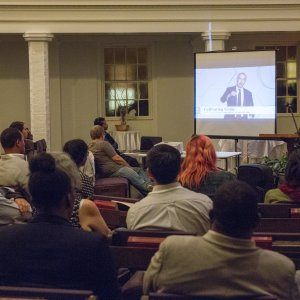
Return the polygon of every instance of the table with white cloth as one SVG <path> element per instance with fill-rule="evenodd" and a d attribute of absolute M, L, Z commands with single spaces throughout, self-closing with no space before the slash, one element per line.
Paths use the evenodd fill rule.
<path fill-rule="evenodd" d="M 241 154 L 241 152 L 233 152 L 235 151 L 227 152 L 222 152 L 218 151 L 217 153 L 216 151 L 217 159 L 220 160 L 221 160 L 225 162 L 225 170 L 229 170 L 229 161 L 232 159 L 236 160 L 235 161 L 235 168 L 238 168 L 240 163 L 239 158 Z M 137 159 L 138 159 L 142 160 L 146 158 L 147 154 L 146 152 L 125 152 L 124 154 L 128 155 Z M 182 159 L 183 158 L 186 156 L 186 152 L 184 150 L 181 154 Z"/>
<path fill-rule="evenodd" d="M 287 152 L 286 144 L 284 141 L 274 140 L 245 140 L 239 139 L 236 146 L 234 140 L 226 139 L 221 139 L 218 143 L 218 147 L 215 149 L 222 151 L 227 151 L 236 150 L 242 152 L 241 161 L 245 163 L 255 163 L 260 162 L 265 155 L 271 158 L 279 158 Z"/>
<path fill-rule="evenodd" d="M 115 140 L 118 144 L 118 150 L 123 151 L 128 151 L 139 150 L 140 148 L 140 133 L 136 131 L 109 131 L 110 134 Z"/>

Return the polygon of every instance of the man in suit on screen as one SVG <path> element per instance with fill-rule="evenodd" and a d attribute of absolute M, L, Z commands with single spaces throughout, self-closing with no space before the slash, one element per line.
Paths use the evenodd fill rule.
<path fill-rule="evenodd" d="M 253 106 L 253 100 L 252 93 L 248 90 L 244 88 L 247 79 L 247 75 L 244 73 L 239 73 L 237 76 L 236 85 L 234 86 L 228 87 L 221 98 L 220 99 L 222 103 L 227 102 L 227 106 Z M 240 115 L 242 114 L 234 115 L 230 114 L 226 114 L 225 113 L 224 118 L 248 118 L 248 114 Z M 249 116 L 254 117 L 254 114 Z"/>

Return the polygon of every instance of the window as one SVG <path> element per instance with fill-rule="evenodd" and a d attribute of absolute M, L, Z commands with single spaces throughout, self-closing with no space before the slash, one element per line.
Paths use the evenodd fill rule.
<path fill-rule="evenodd" d="M 147 48 L 137 47 L 120 47 L 116 48 L 104 48 L 104 63 L 105 73 L 104 77 L 105 85 L 105 111 L 106 117 L 113 117 L 120 116 L 120 110 L 125 107 L 129 116 L 133 117 L 138 116 L 149 116 L 149 100 L 148 85 L 149 81 L 148 68 L 148 61 Z"/>
<path fill-rule="evenodd" d="M 276 75 L 277 97 L 277 113 L 284 113 L 289 112 L 288 109 L 287 104 L 290 104 L 293 112 L 297 112 L 297 67 L 296 60 L 297 46 L 264 46 L 262 47 L 256 47 L 257 50 L 276 50 Z"/>

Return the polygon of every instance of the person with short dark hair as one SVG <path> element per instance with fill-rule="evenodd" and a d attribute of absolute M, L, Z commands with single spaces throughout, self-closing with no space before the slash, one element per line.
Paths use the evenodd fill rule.
<path fill-rule="evenodd" d="M 25 147 L 24 138 L 22 134 L 18 129 L 12 128 L 8 128 L 3 130 L 0 138 L 2 147 L 4 150 L 5 154 L 1 155 L 0 164 L 0 186 L 6 186 L 19 188 L 25 190 L 27 189 L 28 179 L 28 174 L 29 172 L 28 167 L 28 163 L 24 160 Z"/>
<path fill-rule="evenodd" d="M 25 143 L 25 154 L 26 158 L 28 161 L 33 157 L 34 153 L 34 146 L 33 137 L 29 129 L 26 124 L 22 121 L 15 121 L 10 124 L 9 128 L 13 128 L 17 129 L 23 134 Z"/>
<path fill-rule="evenodd" d="M 63 151 L 69 154 L 72 159 L 75 163 L 78 168 L 81 179 L 82 184 L 80 194 L 81 194 L 81 198 L 87 198 L 92 199 L 94 194 L 94 191 L 93 180 L 82 172 L 80 168 L 82 166 L 85 164 L 88 156 L 88 145 L 83 140 L 79 139 L 76 139 L 66 142 L 63 148 Z"/>
<path fill-rule="evenodd" d="M 154 146 L 148 153 L 146 160 L 149 176 L 156 184 L 151 192 L 143 199 L 131 207 L 128 212 L 126 221 L 128 229 L 152 229 L 179 230 L 192 233 L 196 233 L 202 235 L 207 232 L 210 226 L 209 212 L 212 207 L 212 203 L 209 197 L 200 193 L 196 193 L 181 186 L 177 179 L 180 168 L 181 155 L 178 150 L 171 146 L 164 144 Z"/>
<path fill-rule="evenodd" d="M 122 153 L 118 150 L 118 144 L 111 135 L 107 132 L 108 126 L 107 122 L 106 122 L 105 118 L 101 117 L 97 117 L 94 121 L 94 125 L 98 125 L 102 127 L 104 130 L 104 140 L 110 143 L 115 150 L 117 154 L 123 158 L 131 167 L 140 167 L 139 163 L 138 162 L 135 158 L 129 156 Z"/>
<path fill-rule="evenodd" d="M 289 154 L 288 161 L 285 172 L 285 178 L 284 182 L 280 184 L 278 188 L 267 191 L 264 201 L 266 203 L 290 202 L 300 202 L 300 149 L 296 149 Z"/>
<path fill-rule="evenodd" d="M 47 153 L 40 153 L 30 161 L 30 170 L 29 189 L 32 196 L 32 201 L 37 210 L 37 214 L 30 223 L 23 225 L 12 225 L 0 230 L 0 254 L 2 258 L 0 262 L 0 281 L 1 285 L 49 287 L 91 290 L 101 299 L 120 299 L 120 295 L 112 258 L 107 244 L 107 240 L 98 234 L 77 229 L 71 226 L 68 221 L 73 208 L 74 198 L 74 191 L 76 179 L 71 177 L 60 166 L 60 162 L 66 165 L 74 164 L 66 154 L 62 153 L 56 154 L 56 158 Z"/>
<path fill-rule="evenodd" d="M 216 192 L 211 213 L 212 227 L 203 237 L 185 236 L 169 236 L 162 242 L 158 251 L 153 257 L 144 277 L 144 293 L 157 292 L 214 297 L 237 297 L 273 295 L 280 299 L 300 299 L 295 281 L 295 266 L 290 259 L 278 253 L 256 247 L 255 242 L 251 240 L 251 235 L 259 220 L 257 202 L 257 196 L 254 190 L 245 182 L 235 180 L 224 183 Z"/>
<path fill-rule="evenodd" d="M 20 121 L 15 121 L 10 124 L 9 128 L 14 128 L 18 129 L 23 135 L 25 140 L 26 139 L 32 139 L 32 137 L 31 133 L 29 129 L 25 124 L 24 122 Z"/>
<path fill-rule="evenodd" d="M 94 121 L 94 125 L 98 125 L 102 127 L 104 130 L 104 140 L 110 143 L 117 152 L 118 150 L 118 144 L 111 135 L 107 132 L 108 126 L 108 125 L 104 117 L 96 117 Z M 120 154 L 119 152 L 118 154 Z"/>

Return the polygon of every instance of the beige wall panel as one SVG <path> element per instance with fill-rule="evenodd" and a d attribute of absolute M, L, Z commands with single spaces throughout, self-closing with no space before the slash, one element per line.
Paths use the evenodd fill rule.
<path fill-rule="evenodd" d="M 27 43 L 25 42 L 10 42 L 2 41 L 0 44 L 0 101 L 1 105 L 0 116 L 0 130 L 2 130 L 9 126 L 10 123 L 15 120 L 23 120 L 30 126 L 30 117 L 29 90 L 28 52 Z"/>
<path fill-rule="evenodd" d="M 87 43 L 62 43 L 60 47 L 60 61 L 61 83 L 61 113 L 62 135 L 62 144 L 71 139 L 81 138 L 89 142 L 89 130 L 93 120 L 97 114 L 97 99 L 98 95 L 97 80 L 97 54 L 96 43 Z"/>
<path fill-rule="evenodd" d="M 157 113 L 158 135 L 162 136 L 165 141 L 185 141 L 193 134 L 194 128 L 194 118 L 193 114 L 194 106 L 194 83 L 193 79 L 194 63 L 194 59 L 191 45 L 187 42 L 185 43 L 160 43 L 156 45 L 156 62 L 155 66 L 156 70 L 157 92 Z"/>

